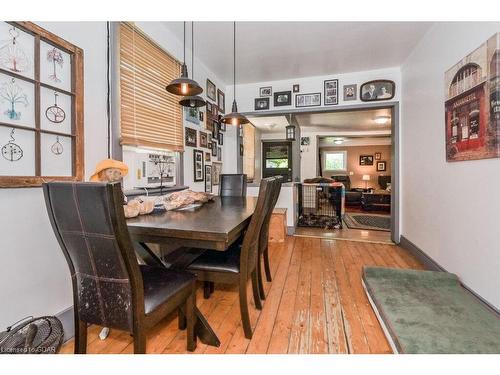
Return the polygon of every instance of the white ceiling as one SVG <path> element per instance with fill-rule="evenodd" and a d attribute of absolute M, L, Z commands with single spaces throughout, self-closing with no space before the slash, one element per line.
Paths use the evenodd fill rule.
<path fill-rule="evenodd" d="M 295 114 L 292 115 L 295 120 L 291 123 L 296 123 L 304 130 L 316 132 L 321 132 L 325 134 L 347 135 L 387 135 L 391 133 L 391 120 L 384 124 L 377 124 L 374 120 L 378 117 L 391 117 L 391 113 L 390 109 L 374 109 L 372 110 L 342 111 Z M 276 115 L 274 116 L 248 116 L 248 118 L 253 125 L 263 133 L 271 133 L 284 132 L 285 127 L 290 123 L 285 115 Z"/>
<path fill-rule="evenodd" d="M 401 65 L 417 43 L 433 23 L 425 22 L 237 22 L 236 27 L 237 83 L 246 83 L 371 70 L 392 67 Z M 232 83 L 233 77 L 233 51 L 232 22 L 195 22 L 195 54 L 216 76 L 227 84 Z M 163 23 L 181 42 L 183 35 L 182 22 L 165 22 Z M 190 50 L 190 27 L 186 27 L 188 51 Z"/>

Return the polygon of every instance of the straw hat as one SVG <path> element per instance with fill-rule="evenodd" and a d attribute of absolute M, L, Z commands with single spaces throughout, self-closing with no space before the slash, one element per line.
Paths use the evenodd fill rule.
<path fill-rule="evenodd" d="M 104 159 L 98 163 L 94 172 L 90 178 L 90 181 L 97 182 L 99 181 L 99 173 L 104 170 L 110 168 L 116 168 L 121 170 L 123 176 L 127 175 L 128 173 L 128 166 L 124 163 L 120 161 L 112 159 Z"/>

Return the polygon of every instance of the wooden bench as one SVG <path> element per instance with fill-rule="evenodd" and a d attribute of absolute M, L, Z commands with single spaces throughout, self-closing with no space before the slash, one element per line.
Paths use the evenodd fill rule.
<path fill-rule="evenodd" d="M 269 242 L 284 242 L 286 235 L 286 216 L 287 208 L 275 208 L 272 213 L 270 221 L 269 236 Z"/>

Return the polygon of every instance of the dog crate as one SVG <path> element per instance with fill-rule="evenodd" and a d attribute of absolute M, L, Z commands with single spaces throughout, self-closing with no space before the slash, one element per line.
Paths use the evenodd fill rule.
<path fill-rule="evenodd" d="M 314 227 L 326 229 L 342 229 L 342 221 L 344 201 L 344 185 L 340 183 L 301 183 L 297 184 L 298 192 L 298 226 L 303 227 Z"/>

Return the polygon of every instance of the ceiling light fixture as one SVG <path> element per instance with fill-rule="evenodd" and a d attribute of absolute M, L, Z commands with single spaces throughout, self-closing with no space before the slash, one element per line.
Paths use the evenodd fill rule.
<path fill-rule="evenodd" d="M 390 119 L 390 116 L 378 116 L 374 118 L 374 123 L 382 125 L 388 123 Z"/>
<path fill-rule="evenodd" d="M 333 142 L 334 144 L 339 145 L 343 143 L 344 141 L 344 139 L 335 139 Z"/>
<path fill-rule="evenodd" d="M 179 101 L 179 104 L 185 107 L 189 107 L 193 108 L 198 107 L 202 107 L 206 105 L 205 101 L 201 96 L 197 95 L 193 95 L 191 96 L 187 96 L 183 98 L 183 99 Z M 191 40 L 192 54 L 192 76 L 194 79 L 194 22 L 191 22 L 192 29 L 191 32 L 192 42 Z"/>
<path fill-rule="evenodd" d="M 236 35 L 236 31 L 235 22 L 233 22 L 233 100 L 231 113 L 227 114 L 228 115 L 223 116 L 222 121 L 224 123 L 236 126 L 249 123 L 249 120 L 243 115 L 238 112 L 236 100 L 236 87 L 235 89 L 236 75 L 236 40 L 235 42 Z"/>
<path fill-rule="evenodd" d="M 203 92 L 202 87 L 195 81 L 188 78 L 188 72 L 187 68 L 185 55 L 186 49 L 186 39 L 185 41 L 186 32 L 185 30 L 186 22 L 184 22 L 184 60 L 181 69 L 181 77 L 173 80 L 169 83 L 166 87 L 167 92 L 177 95 L 186 96 L 194 96 L 199 94 Z"/>

